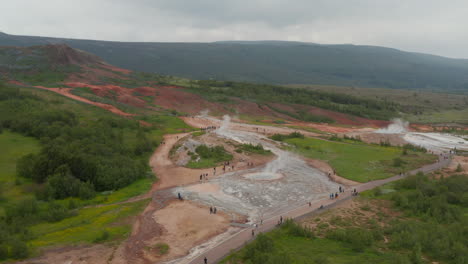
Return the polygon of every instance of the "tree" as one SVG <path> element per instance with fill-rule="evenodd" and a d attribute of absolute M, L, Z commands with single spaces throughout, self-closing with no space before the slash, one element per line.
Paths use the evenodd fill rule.
<path fill-rule="evenodd" d="M 26 178 L 33 178 L 35 165 L 36 161 L 36 155 L 32 154 L 28 154 L 20 158 L 17 162 L 16 167 L 17 175 Z"/>
<path fill-rule="evenodd" d="M 7 259 L 8 257 L 8 248 L 6 244 L 0 243 L 0 261 L 3 260 Z"/>
<path fill-rule="evenodd" d="M 29 250 L 27 245 L 25 242 L 18 240 L 13 240 L 10 244 L 11 249 L 10 252 L 10 257 L 14 259 L 22 259 L 28 257 L 29 253 Z"/>

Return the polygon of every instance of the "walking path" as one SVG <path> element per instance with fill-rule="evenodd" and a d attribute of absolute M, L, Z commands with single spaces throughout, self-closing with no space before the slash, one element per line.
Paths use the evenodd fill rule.
<path fill-rule="evenodd" d="M 283 214 L 268 219 L 264 219 L 263 223 L 257 227 L 246 228 L 242 230 L 221 242 L 217 245 L 206 252 L 191 259 L 178 261 L 178 263 L 185 264 L 200 264 L 204 263 L 204 258 L 208 258 L 208 263 L 217 263 L 229 254 L 233 250 L 237 250 L 255 237 L 251 235 L 253 229 L 255 234 L 269 231 L 277 227 L 281 216 L 283 220 L 288 219 L 296 219 L 321 211 L 320 206 L 325 208 L 336 205 L 344 200 L 352 199 L 355 196 L 352 196 L 350 190 L 344 193 L 340 193 L 339 198 L 334 200 L 326 199 L 313 202 L 310 206 L 307 204 L 293 209 Z M 409 175 L 413 175 L 419 172 L 427 173 L 435 171 L 444 167 L 450 164 L 451 159 L 448 155 L 447 157 L 441 157 L 438 162 L 413 170 L 404 174 L 403 176 L 397 175 L 386 179 L 373 181 L 356 186 L 353 187 L 359 192 L 365 191 L 387 183 L 401 179 Z"/>

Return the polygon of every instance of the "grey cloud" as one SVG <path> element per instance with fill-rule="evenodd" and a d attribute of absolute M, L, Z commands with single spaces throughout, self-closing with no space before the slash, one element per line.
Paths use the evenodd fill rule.
<path fill-rule="evenodd" d="M 258 40 L 267 39 L 290 40 L 324 43 L 347 43 L 388 46 L 405 50 L 432 53 L 454 57 L 468 57 L 468 32 L 465 28 L 468 23 L 468 2 L 460 0 L 443 1 L 435 0 L 261 0 L 239 0 L 233 1 L 211 0 L 88 0 L 73 1 L 52 0 L 15 0 L 2 3 L 2 14 L 0 18 L 0 30 L 13 34 L 18 34 L 128 41 L 187 41 L 191 42 L 225 40 Z"/>

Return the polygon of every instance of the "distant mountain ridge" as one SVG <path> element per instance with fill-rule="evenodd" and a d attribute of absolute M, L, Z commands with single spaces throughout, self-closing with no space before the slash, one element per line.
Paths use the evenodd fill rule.
<path fill-rule="evenodd" d="M 361 46 L 348 44 L 336 45 L 326 45 L 311 43 L 280 41 L 222 41 L 210 43 L 166 43 L 120 42 L 11 35 L 0 32 L 0 46 L 26 46 L 64 43 L 70 46 L 96 55 L 112 65 L 132 70 L 179 76 L 195 79 L 210 79 L 277 84 L 317 84 L 433 90 L 452 92 L 468 93 L 468 59 L 455 59 L 425 54 L 406 52 L 394 49 L 374 46 Z"/>

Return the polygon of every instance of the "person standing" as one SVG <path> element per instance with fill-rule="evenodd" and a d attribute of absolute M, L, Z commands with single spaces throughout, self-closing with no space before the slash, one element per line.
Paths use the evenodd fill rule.
<path fill-rule="evenodd" d="M 207 264 L 208 262 L 206 255 L 204 258 L 204 264 Z"/>

